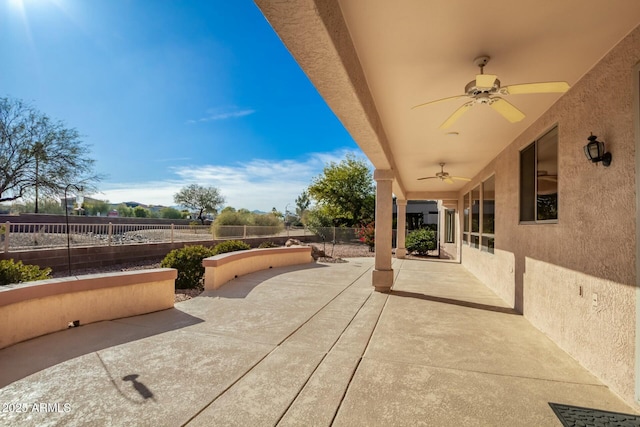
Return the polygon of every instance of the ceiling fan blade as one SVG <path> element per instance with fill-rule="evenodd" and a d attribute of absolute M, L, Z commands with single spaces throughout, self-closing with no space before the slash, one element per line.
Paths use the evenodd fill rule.
<path fill-rule="evenodd" d="M 429 176 L 431 177 L 424 177 L 416 179 L 418 180 L 422 180 L 431 179 L 438 178 L 434 176 Z"/>
<path fill-rule="evenodd" d="M 525 116 L 520 110 L 507 101 L 501 98 L 495 98 L 490 105 L 493 109 L 499 113 L 509 121 L 513 123 L 521 121 Z"/>
<path fill-rule="evenodd" d="M 567 82 L 559 81 L 557 82 L 551 82 L 531 83 L 511 85 L 502 88 L 501 93 L 510 94 L 522 94 L 545 93 L 563 93 L 569 90 L 570 86 Z"/>
<path fill-rule="evenodd" d="M 463 177 L 451 176 L 453 177 L 449 177 L 454 180 L 467 181 L 471 181 L 471 179 L 469 178 Z"/>
<path fill-rule="evenodd" d="M 462 98 L 467 96 L 465 93 L 464 95 L 460 95 L 449 97 L 444 98 L 416 105 L 411 108 L 414 109 L 428 105 L 437 103 L 450 100 Z"/>
<path fill-rule="evenodd" d="M 497 77 L 496 75 L 484 74 L 478 74 L 480 75 L 476 75 L 476 87 L 481 88 L 492 88 L 494 84 Z"/>
<path fill-rule="evenodd" d="M 442 130 L 446 129 L 453 125 L 468 109 L 474 105 L 473 101 L 464 104 L 455 111 L 446 121 L 441 124 L 439 128 Z"/>
<path fill-rule="evenodd" d="M 455 182 L 450 178 L 452 177 L 447 177 L 442 180 L 448 184 L 452 184 Z"/>

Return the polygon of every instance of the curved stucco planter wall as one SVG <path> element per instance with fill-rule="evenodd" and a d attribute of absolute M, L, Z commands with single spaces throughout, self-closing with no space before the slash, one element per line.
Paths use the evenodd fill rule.
<path fill-rule="evenodd" d="M 313 261 L 310 245 L 293 247 L 269 248 L 232 252 L 218 255 L 204 259 L 203 264 L 205 271 L 204 280 L 205 290 L 211 290 L 216 289 L 233 279 L 249 273 L 271 268 L 309 263 Z"/>
<path fill-rule="evenodd" d="M 88 275 L 38 281 L 0 287 L 0 349 L 15 343 L 68 328 L 70 323 L 84 324 L 132 316 L 172 308 L 174 303 L 174 292 L 177 269 L 155 269 L 151 270 Z"/>

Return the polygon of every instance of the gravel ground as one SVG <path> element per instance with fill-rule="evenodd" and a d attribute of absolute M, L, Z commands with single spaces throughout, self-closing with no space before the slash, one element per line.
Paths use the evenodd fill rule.
<path fill-rule="evenodd" d="M 375 252 L 370 252 L 368 246 L 357 244 L 339 244 L 333 245 L 329 243 L 325 245 L 321 244 L 312 244 L 321 251 L 325 251 L 326 256 L 318 258 L 318 262 L 329 263 L 349 262 L 343 258 L 362 257 L 373 257 Z M 124 263 L 115 265 L 96 268 L 83 269 L 73 270 L 73 275 L 80 275 L 139 270 L 148 269 L 160 268 L 160 260 L 154 261 L 131 263 Z M 203 289 L 176 289 L 175 294 L 175 302 L 185 301 L 199 295 Z M 51 277 L 63 277 L 67 276 L 66 272 L 53 273 Z"/>

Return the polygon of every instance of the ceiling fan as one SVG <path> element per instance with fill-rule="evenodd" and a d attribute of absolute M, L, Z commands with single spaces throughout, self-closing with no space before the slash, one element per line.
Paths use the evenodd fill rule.
<path fill-rule="evenodd" d="M 505 118 L 512 123 L 522 120 L 525 116 L 523 112 L 501 97 L 509 95 L 520 94 L 549 93 L 562 93 L 567 91 L 570 87 L 568 83 L 562 81 L 518 84 L 501 87 L 496 75 L 484 74 L 484 66 L 489 62 L 490 56 L 480 56 L 474 60 L 474 64 L 480 67 L 480 74 L 476 75 L 476 79 L 466 85 L 464 94 L 440 99 L 416 105 L 412 109 L 444 101 L 467 97 L 472 99 L 460 107 L 444 122 L 440 125 L 440 129 L 447 129 L 452 125 L 471 107 L 477 104 L 487 104 Z"/>
<path fill-rule="evenodd" d="M 454 180 L 467 181 L 471 181 L 471 179 L 462 177 L 450 176 L 450 174 L 444 171 L 445 162 L 438 163 L 441 167 L 441 171 L 436 173 L 435 176 L 433 176 L 418 178 L 418 180 L 434 179 L 437 178 L 449 184 L 453 184 Z"/>

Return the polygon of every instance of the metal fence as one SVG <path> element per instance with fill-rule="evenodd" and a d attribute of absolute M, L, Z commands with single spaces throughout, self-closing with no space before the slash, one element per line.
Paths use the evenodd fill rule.
<path fill-rule="evenodd" d="M 311 230 L 305 228 L 289 227 L 290 228 L 263 226 L 226 226 L 155 224 L 70 224 L 67 231 L 67 224 L 51 223 L 7 223 L 0 225 L 0 250 L 7 252 L 23 250 L 57 248 L 70 247 L 97 246 L 130 245 L 138 244 L 216 240 L 279 237 L 302 237 L 318 242 L 359 243 L 355 228 L 328 227 Z"/>

